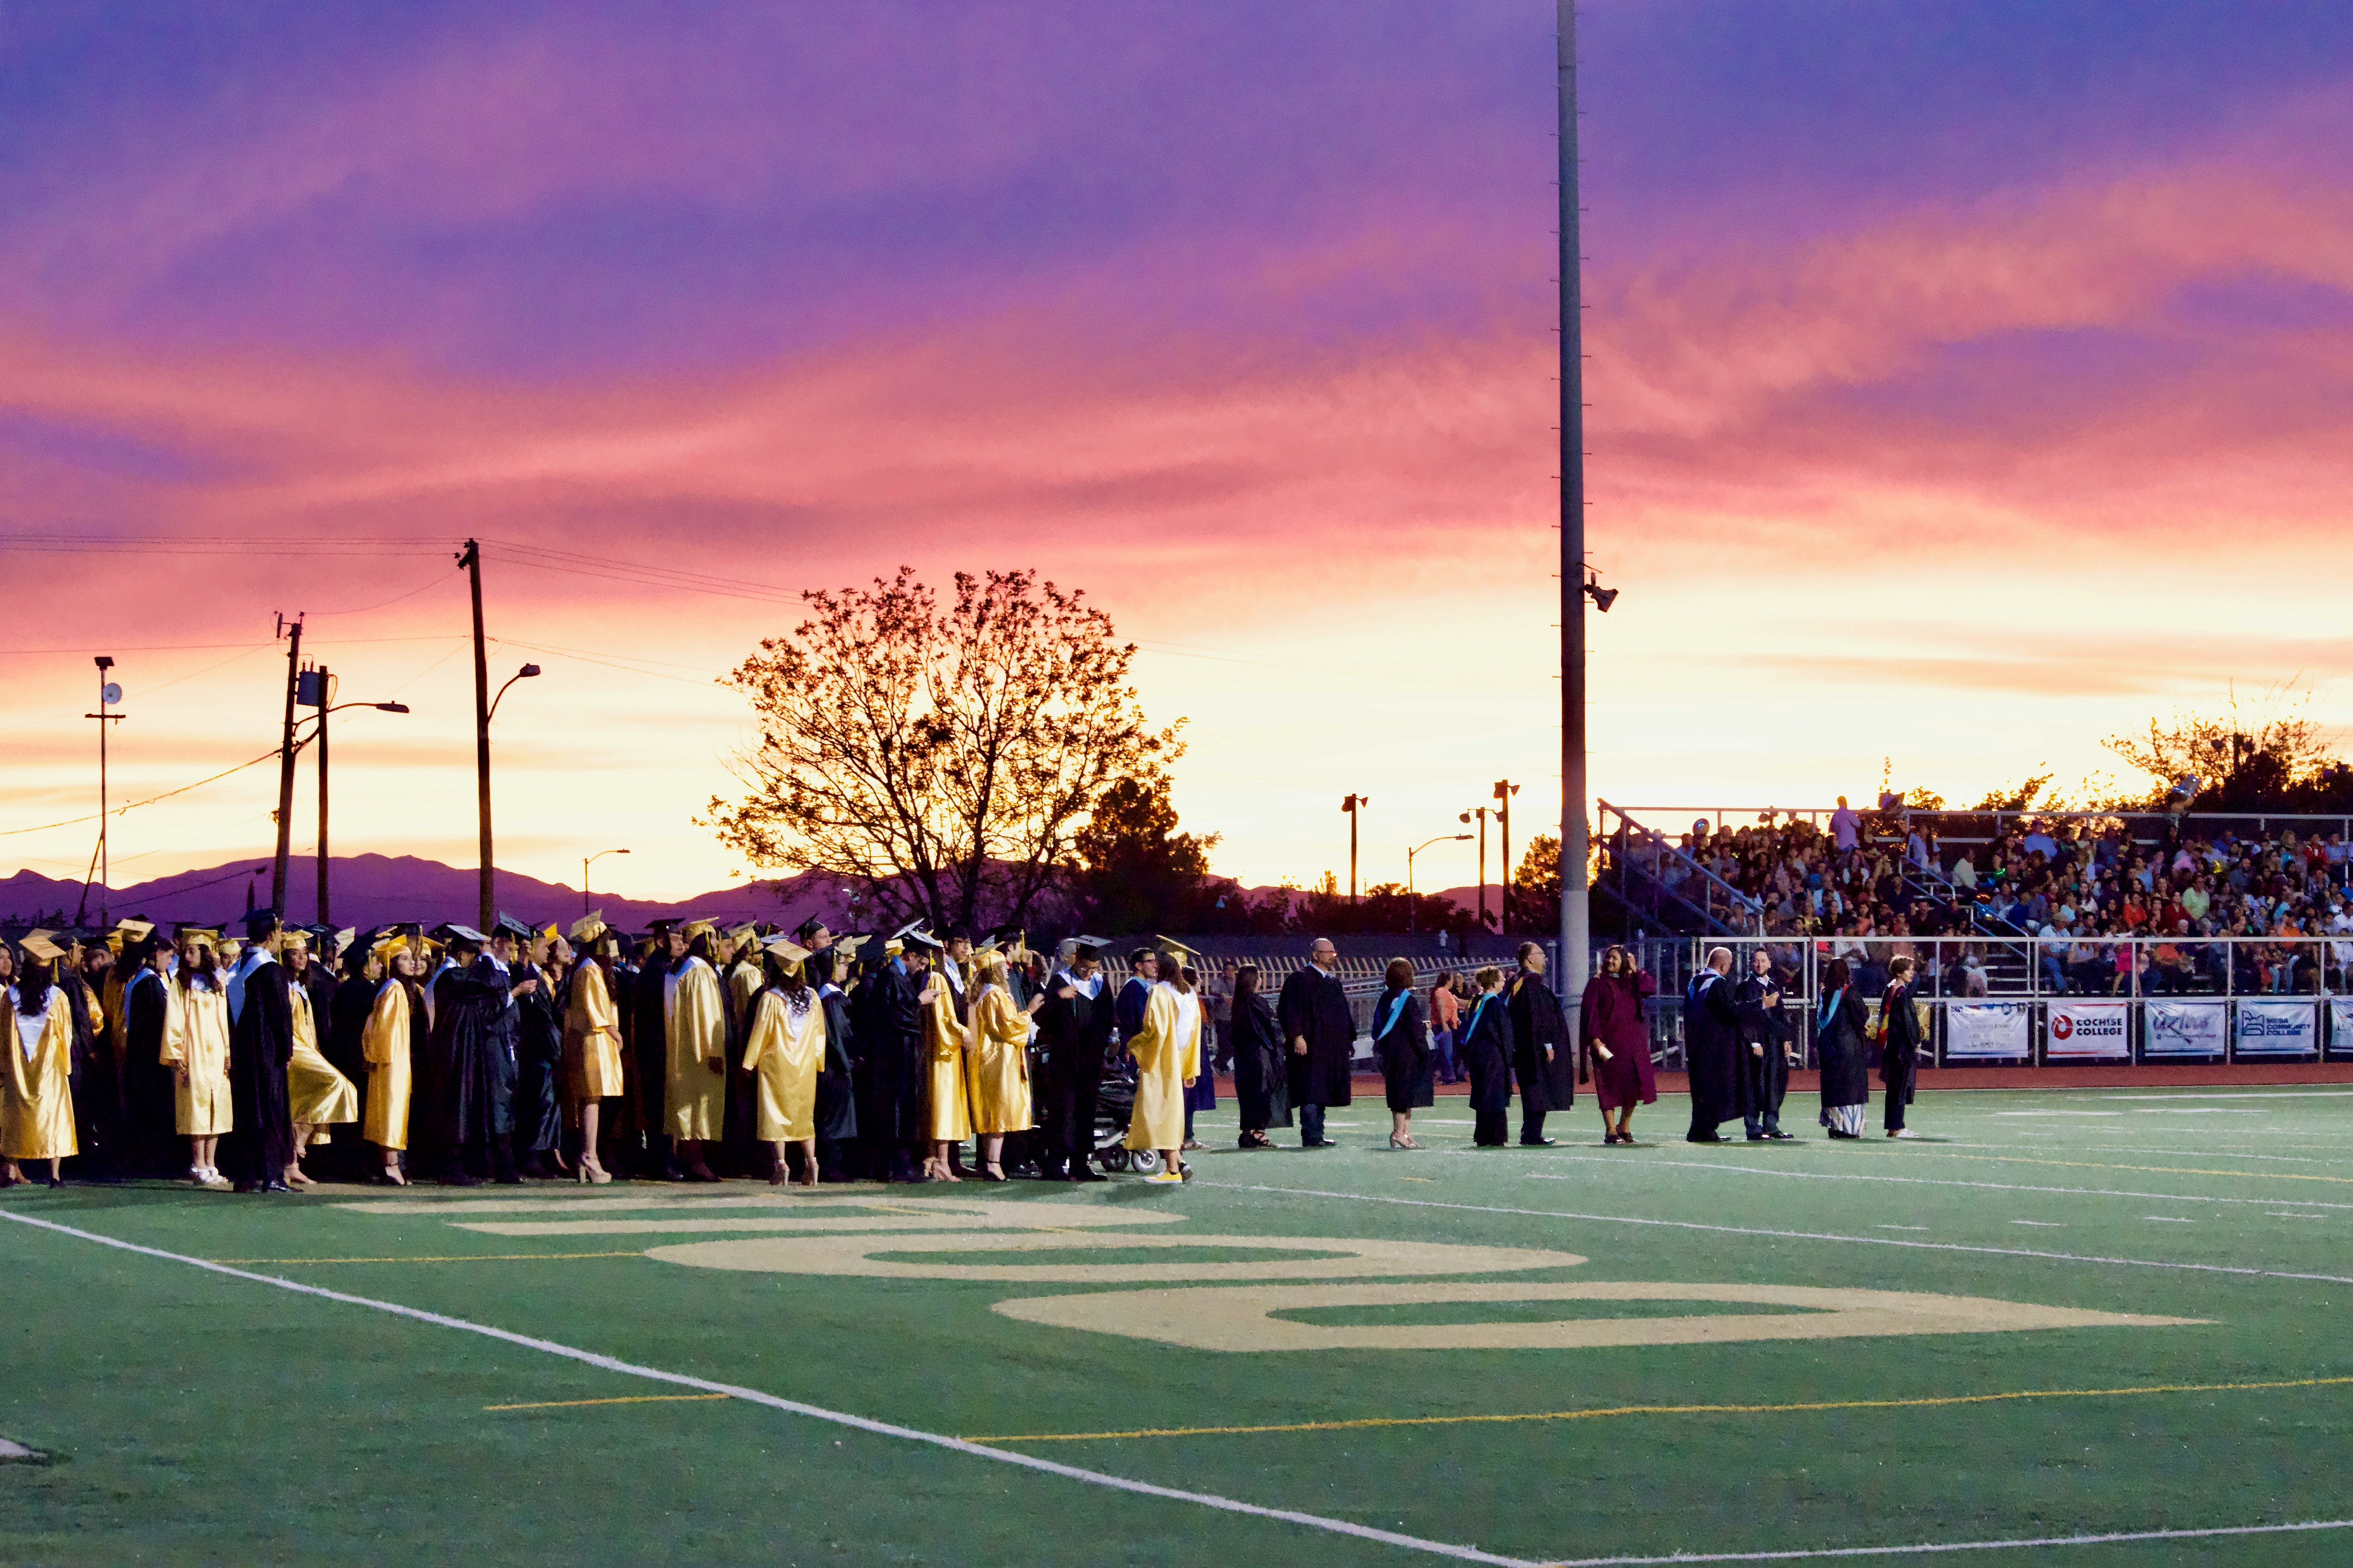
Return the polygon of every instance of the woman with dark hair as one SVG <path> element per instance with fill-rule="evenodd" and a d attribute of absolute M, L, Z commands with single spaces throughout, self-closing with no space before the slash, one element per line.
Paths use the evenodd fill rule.
<path fill-rule="evenodd" d="M 400 1157 L 407 1145 L 412 1073 L 422 1054 L 415 1026 L 421 1025 L 424 1010 L 416 956 L 405 943 L 391 950 L 387 973 L 377 983 L 367 1019 L 362 1029 L 362 1054 L 369 1068 L 362 1133 L 380 1152 L 380 1168 L 374 1179 L 386 1185 L 406 1185 Z M 375 969 L 372 963 L 361 972 L 364 976 Z"/>
<path fill-rule="evenodd" d="M 1386 968 L 1383 993 L 1375 1002 L 1372 1017 L 1373 1049 L 1383 1072 L 1386 1100 L 1393 1120 L 1389 1148 L 1408 1151 L 1420 1148 L 1411 1135 L 1411 1110 L 1433 1104 L 1433 1058 L 1419 999 L 1415 994 L 1416 969 L 1410 959 L 1394 958 Z"/>
<path fill-rule="evenodd" d="M 816 1086 L 826 1059 L 826 1011 L 802 971 L 806 951 L 793 944 L 792 954 L 772 949 L 762 952 L 762 987 L 751 1001 L 742 1067 L 752 1078 L 755 1093 L 754 1133 L 774 1150 L 770 1184 L 782 1185 L 792 1180 L 788 1150 L 797 1145 L 803 1159 L 797 1184 L 813 1188 L 818 1182 L 815 1119 Z"/>
<path fill-rule="evenodd" d="M 1846 959 L 1831 959 L 1820 978 L 1820 1016 L 1815 1037 L 1820 1070 L 1820 1121 L 1833 1140 L 1854 1140 L 1862 1138 L 1869 1096 L 1869 1068 L 1863 1015 L 1865 1006 Z"/>
<path fill-rule="evenodd" d="M 1034 1124 L 1027 1049 L 1037 1032 L 1033 1019 L 1046 999 L 1042 991 L 1029 997 L 1026 1005 L 1017 1003 L 1008 984 L 1009 968 L 1003 953 L 992 951 L 979 953 L 971 964 L 973 982 L 966 1030 L 966 1072 L 980 1179 L 996 1184 L 1007 1181 L 1002 1157 L 1006 1134 L 1028 1131 Z"/>
<path fill-rule="evenodd" d="M 625 1095 L 619 1012 L 613 993 L 612 968 L 617 950 L 614 937 L 598 921 L 580 928 L 582 948 L 568 982 L 564 1014 L 564 1083 L 582 1135 L 577 1175 L 582 1184 L 605 1184 L 612 1180 L 599 1155 L 604 1101 Z"/>
<path fill-rule="evenodd" d="M 1229 1022 L 1240 1132 L 1238 1146 L 1244 1150 L 1272 1148 L 1265 1131 L 1271 1126 L 1292 1126 L 1287 1072 L 1280 1026 L 1273 1007 L 1261 991 L 1259 966 L 1246 963 L 1236 968 Z"/>
<path fill-rule="evenodd" d="M 1471 1081 L 1470 1106 L 1474 1113 L 1474 1143 L 1481 1147 L 1503 1147 L 1507 1142 L 1514 1040 L 1501 969 L 1490 964 L 1477 971 L 1473 980 L 1480 991 L 1462 1030 L 1458 1048 Z"/>
<path fill-rule="evenodd" d="M 79 1153 L 71 1086 L 71 1056 L 76 1039 L 71 1001 L 54 981 L 54 958 L 29 952 L 37 939 L 27 936 L 28 959 L 5 994 L 9 1027 L 0 1047 L 0 1160 L 6 1161 L 5 1184 L 15 1184 L 22 1163 L 47 1162 L 48 1186 L 61 1187 L 60 1161 Z"/>
<path fill-rule="evenodd" d="M 173 1068 L 175 1080 L 175 1126 L 179 1134 L 191 1140 L 190 1179 L 199 1186 L 227 1184 L 216 1164 L 218 1139 L 232 1129 L 233 1110 L 228 1075 L 230 1026 L 225 982 L 217 966 L 214 932 L 193 929 L 179 933 L 180 963 L 170 985 L 160 1059 Z"/>
<path fill-rule="evenodd" d="M 672 1142 L 684 1181 L 715 1183 L 721 1179 L 707 1164 L 706 1145 L 722 1139 L 726 1081 L 727 1018 L 722 983 L 712 961 L 712 931 L 708 921 L 667 932 L 670 963 L 661 980 L 666 1053 L 665 1130 Z"/>
<path fill-rule="evenodd" d="M 1612 945 L 1605 952 L 1600 969 L 1588 983 L 1580 1002 L 1579 1035 L 1604 1121 L 1606 1144 L 1633 1144 L 1630 1119 L 1635 1105 L 1655 1103 L 1657 1096 L 1648 1029 L 1642 1012 L 1643 1001 L 1656 993 L 1656 982 L 1622 946 Z"/>

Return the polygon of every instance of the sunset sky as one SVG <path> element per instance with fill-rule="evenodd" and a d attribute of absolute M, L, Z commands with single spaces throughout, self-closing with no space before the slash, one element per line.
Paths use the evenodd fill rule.
<path fill-rule="evenodd" d="M 889 574 L 1032 565 L 1092 595 L 1135 641 L 1149 713 L 1189 720 L 1176 804 L 1246 882 L 1345 871 L 1345 792 L 1365 793 L 1365 879 L 1403 879 L 1405 847 L 1448 831 L 1499 775 L 1522 780 L 1517 836 L 1557 822 L 1552 6 L 1541 0 L 987 4 L 45 4 L 0 9 L 0 733 L 7 831 L 95 809 L 94 654 L 112 654 L 130 716 L 112 738 L 117 801 L 176 788 L 274 746 L 284 663 L 272 616 L 299 611 L 347 700 L 406 701 L 413 714 L 338 716 L 333 848 L 473 860 L 475 825 L 463 538 L 483 537 L 494 680 L 534 660 L 496 722 L 500 863 L 565 882 L 599 848 L 598 884 L 638 897 L 683 897 L 741 868 L 692 818 L 730 780 L 745 710 L 712 679 L 796 618 L 793 594 Z M 1622 804 L 1813 806 L 1894 781 L 1966 797 L 2047 764 L 2071 778 L 2105 765 L 2100 735 L 2297 679 L 2325 723 L 2352 723 L 2353 9 L 2343 5 L 1598 0 L 1584 12 L 1592 562 L 1624 597 L 1592 621 L 1592 785 Z M 276 776 L 265 765 L 119 818 L 111 855 L 118 885 L 268 848 Z M 80 876 L 93 825 L 0 836 L 0 870 Z M 296 540 L 280 556 L 52 548 L 167 535 L 191 552 Z M 737 581 L 738 597 L 629 579 L 644 564 Z M 1469 845 L 1429 851 L 1422 887 L 1470 881 Z M 515 544 L 618 563 L 596 574 L 524 563 Z M 316 834 L 305 766 L 294 842 Z"/>

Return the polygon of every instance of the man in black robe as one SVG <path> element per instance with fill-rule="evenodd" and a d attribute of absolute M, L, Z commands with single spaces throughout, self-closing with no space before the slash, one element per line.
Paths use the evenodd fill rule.
<path fill-rule="evenodd" d="M 501 1183 L 516 1184 L 511 1142 L 516 995 L 538 984 L 535 976 L 515 977 L 493 952 L 491 941 L 469 928 L 448 924 L 435 933 L 448 942 L 452 963 L 433 981 L 434 1016 L 429 1051 L 433 1098 L 426 1108 L 430 1146 L 438 1159 L 442 1183 L 460 1186 L 479 1185 L 485 1169 Z M 509 954 L 513 951 L 512 936 L 501 936 Z"/>
<path fill-rule="evenodd" d="M 1114 999 L 1100 973 L 1101 942 L 1076 937 L 1062 943 L 1062 964 L 1045 985 L 1046 1002 L 1037 1016 L 1039 1065 L 1036 1078 L 1039 1129 L 1036 1161 L 1041 1179 L 1094 1183 L 1106 1179 L 1089 1164 L 1094 1143 L 1096 1098 L 1113 1027 Z"/>
<path fill-rule="evenodd" d="M 94 932 L 71 929 L 58 939 L 66 955 L 57 965 L 55 983 L 66 995 L 73 1016 L 74 1040 L 69 1067 L 69 1085 L 82 1154 L 68 1163 L 78 1179 L 110 1181 L 121 1177 L 120 1079 L 110 1032 L 91 1021 L 94 1009 L 103 1018 L 101 999 L 113 955 Z"/>
<path fill-rule="evenodd" d="M 1514 1044 L 1513 1066 L 1522 1101 L 1521 1145 L 1547 1147 L 1557 1142 L 1544 1135 L 1544 1119 L 1550 1110 L 1570 1108 L 1574 1099 L 1574 1063 L 1565 1037 L 1559 1001 L 1545 980 L 1546 956 L 1539 943 L 1523 942 L 1518 951 L 1518 967 L 1505 986 Z"/>
<path fill-rule="evenodd" d="M 1760 945 L 1753 953 L 1751 973 L 1741 980 L 1734 996 L 1740 1021 L 1739 1100 L 1747 1141 L 1794 1141 L 1794 1136 L 1779 1129 L 1778 1116 L 1787 1088 L 1792 1047 L 1789 1011 L 1783 1006 L 1781 984 L 1767 950 Z"/>
<path fill-rule="evenodd" d="M 560 1099 L 563 1013 L 554 981 L 528 957 L 518 957 L 511 965 L 514 978 L 537 975 L 541 983 L 516 994 L 515 1007 L 517 1067 L 512 1102 L 512 1149 L 519 1172 L 550 1179 L 565 1173 L 559 1145 L 562 1131 Z M 534 932 L 527 939 L 534 949 L 543 939 L 548 945 L 538 952 L 553 960 L 555 975 L 563 973 L 562 956 L 569 952 L 552 930 L 543 936 Z"/>
<path fill-rule="evenodd" d="M 327 994 L 325 1008 L 313 1016 L 327 1020 L 322 1047 L 329 1061 L 353 1084 L 361 1099 L 364 1120 L 334 1127 L 332 1150 L 339 1179 L 353 1181 L 371 1180 L 381 1168 L 380 1159 L 364 1140 L 364 1110 L 372 1069 L 364 1056 L 364 1030 L 385 974 L 371 942 L 354 940 L 341 954 L 342 977 Z"/>
<path fill-rule="evenodd" d="M 280 922 L 276 911 L 260 909 L 247 917 L 248 944 L 229 984 L 232 1022 L 228 1078 L 232 1109 L 232 1130 L 220 1140 L 219 1167 L 239 1193 L 290 1191 L 284 1174 L 295 1153 L 287 1074 L 292 1053 L 291 976 L 272 954 Z"/>
<path fill-rule="evenodd" d="M 131 967 L 121 997 L 124 1047 L 122 1064 L 123 1104 L 121 1174 L 133 1177 L 166 1177 L 180 1173 L 186 1166 L 185 1142 L 178 1134 L 174 1072 L 160 1058 L 168 1006 L 164 962 L 170 946 L 158 935 L 127 946 L 123 961 Z"/>
<path fill-rule="evenodd" d="M 853 1018 L 853 1036 L 860 1053 L 856 1063 L 856 1082 L 862 1097 L 857 1110 L 865 1173 L 871 1179 L 887 1182 L 916 1180 L 915 1146 L 923 1141 L 923 1022 L 921 998 L 931 956 L 911 925 L 897 935 L 903 950 L 893 957 L 881 943 L 869 944 L 874 962 L 858 994 L 864 1005 Z"/>
<path fill-rule="evenodd" d="M 1888 1138 L 1910 1138 L 1915 1136 L 1906 1126 L 1906 1108 L 1913 1101 L 1919 1052 L 1923 1042 L 1920 1021 L 1913 1001 L 1915 962 L 1911 957 L 1896 957 L 1889 965 L 1890 980 L 1883 998 L 1881 1076 L 1884 1085 L 1883 1126 Z"/>
<path fill-rule="evenodd" d="M 649 940 L 634 980 L 629 1015 L 633 1028 L 631 1046 L 637 1091 L 635 1101 L 638 1130 L 634 1163 L 637 1174 L 670 1180 L 683 1179 L 683 1172 L 677 1165 L 665 1116 L 668 1080 L 667 1028 L 664 979 L 670 964 L 666 934 L 681 921 L 668 918 L 649 923 Z"/>
<path fill-rule="evenodd" d="M 1287 1066 L 1291 1103 L 1299 1110 L 1303 1148 L 1332 1147 L 1324 1134 L 1325 1109 L 1351 1104 L 1356 1028 L 1343 983 L 1336 973 L 1336 949 L 1329 940 L 1318 938 L 1311 944 L 1310 963 L 1286 977 L 1278 1000 L 1278 1018 L 1290 1051 Z"/>
<path fill-rule="evenodd" d="M 814 1112 L 819 1181 L 838 1183 L 853 1179 L 846 1163 L 847 1147 L 858 1135 L 854 1058 L 855 1036 L 848 994 L 836 979 L 840 956 L 827 947 L 814 951 L 804 963 L 804 977 L 816 989 L 825 1017 L 826 1043 L 823 1068 L 817 1080 Z M 820 922 L 805 922 L 804 929 L 825 932 Z"/>
<path fill-rule="evenodd" d="M 1729 949 L 1719 947 L 1710 951 L 1705 966 L 1694 975 L 1686 989 L 1683 1014 L 1685 1047 L 1693 1113 L 1687 1142 L 1720 1143 L 1719 1124 L 1740 1115 L 1737 1058 L 1740 1048 L 1740 1025 L 1729 975 L 1734 957 Z"/>

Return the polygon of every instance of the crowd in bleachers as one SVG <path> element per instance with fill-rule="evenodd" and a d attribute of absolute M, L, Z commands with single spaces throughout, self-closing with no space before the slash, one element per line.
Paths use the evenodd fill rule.
<path fill-rule="evenodd" d="M 1923 936 L 1986 939 L 1944 949 L 1940 980 L 1947 994 L 1984 994 L 1987 942 L 2031 935 L 2042 989 L 2073 994 L 2290 993 L 2337 990 L 2353 963 L 2353 851 L 2342 832 L 2289 826 L 2259 833 L 2255 822 L 2201 821 L 2177 812 L 2126 826 L 2116 819 L 2004 818 L 1998 837 L 1944 841 L 1936 815 L 1851 812 L 1842 805 L 1823 823 L 1797 816 L 1736 826 L 1699 821 L 1679 837 L 1680 855 L 1654 844 L 1647 858 L 1653 875 L 1672 891 L 1715 878 L 1746 900 L 1768 936 L 1820 941 L 1823 952 L 1877 967 Z M 1990 820 L 1980 815 L 1968 825 L 1982 834 Z M 2121 945 L 2123 937 L 2158 940 Z"/>

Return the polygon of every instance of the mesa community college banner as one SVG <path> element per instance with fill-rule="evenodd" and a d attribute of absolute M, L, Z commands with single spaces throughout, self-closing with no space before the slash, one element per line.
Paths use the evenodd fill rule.
<path fill-rule="evenodd" d="M 2045 1056 L 2047 1059 L 2116 1058 L 2130 1056 L 2129 1016 L 2133 1004 L 2126 1001 L 2052 1001 L 2047 1005 Z"/>
<path fill-rule="evenodd" d="M 2031 1054 L 2027 1003 L 1956 1003 L 1945 1007 L 1945 1055 L 1947 1059 L 1979 1058 L 2025 1059 Z"/>
<path fill-rule="evenodd" d="M 2143 1058 L 2220 1057 L 2224 1053 L 2229 1033 L 2229 1005 L 2221 1000 L 2180 1002 L 2151 1000 L 2145 1005 Z"/>
<path fill-rule="evenodd" d="M 2317 1009 L 2313 1002 L 2241 1001 L 2237 1004 L 2233 1047 L 2233 1057 L 2308 1055 L 2317 1053 Z"/>

